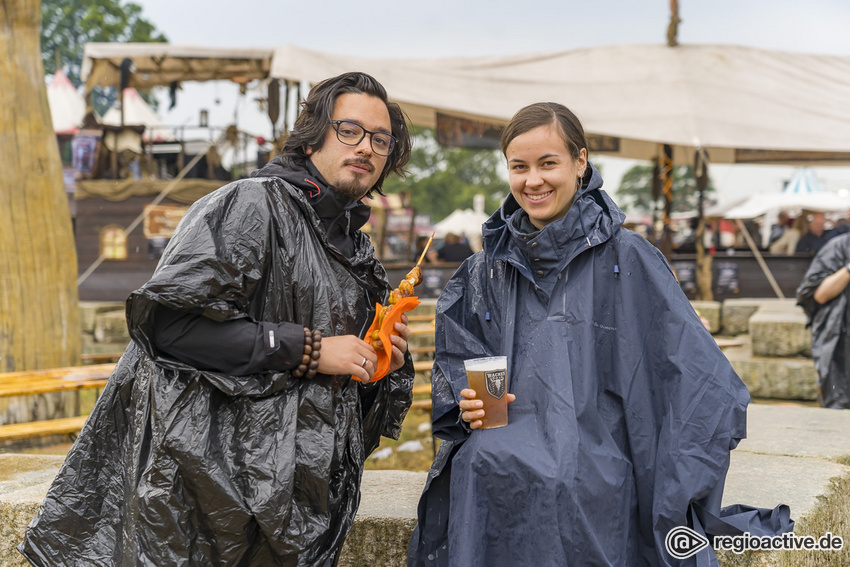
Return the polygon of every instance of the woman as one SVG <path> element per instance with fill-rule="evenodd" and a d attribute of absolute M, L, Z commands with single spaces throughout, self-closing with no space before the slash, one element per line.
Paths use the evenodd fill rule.
<path fill-rule="evenodd" d="M 439 298 L 436 334 L 437 348 L 432 382 L 434 434 L 443 440 L 419 506 L 419 523 L 410 542 L 409 566 L 464 566 L 667 565 L 675 561 L 664 549 L 665 536 L 675 526 L 688 526 L 703 534 L 705 524 L 721 526 L 719 503 L 731 450 L 744 435 L 748 393 L 684 296 L 662 255 L 643 238 L 620 227 L 625 216 L 601 189 L 603 179 L 589 161 L 582 125 L 569 109 L 554 103 L 538 103 L 519 110 L 502 134 L 501 148 L 508 162 L 511 193 L 502 206 L 484 225 L 484 249 L 464 262 Z M 483 409 L 466 382 L 462 360 L 488 355 L 507 355 L 510 398 L 508 427 L 480 431 Z M 717 563 L 712 550 L 704 549 L 694 556 Z M 773 533 L 750 524 L 751 533 Z M 783 530 L 790 527 L 785 506 Z"/>

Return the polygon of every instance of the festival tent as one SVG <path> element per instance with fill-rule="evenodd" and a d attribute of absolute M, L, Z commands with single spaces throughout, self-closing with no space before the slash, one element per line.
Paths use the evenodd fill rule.
<path fill-rule="evenodd" d="M 474 250 L 480 250 L 482 242 L 482 225 L 490 217 L 485 212 L 472 209 L 457 209 L 434 226 L 434 233 L 437 238 L 445 238 L 448 233 L 452 233 L 461 236 L 465 236 Z"/>
<path fill-rule="evenodd" d="M 83 98 L 62 70 L 57 70 L 50 85 L 46 88 L 54 132 L 58 135 L 72 135 L 78 132 L 85 115 L 86 105 Z"/>
<path fill-rule="evenodd" d="M 725 212 L 724 217 L 730 219 L 751 219 L 776 211 L 804 210 L 816 212 L 844 212 L 850 209 L 850 196 L 822 190 L 819 183 L 811 170 L 807 168 L 798 168 L 794 175 L 781 193 L 760 193 L 753 195 L 742 203 Z"/>
<path fill-rule="evenodd" d="M 95 86 L 116 87 L 120 84 L 122 63 L 128 59 L 132 64 L 132 71 L 128 77 L 127 86 L 144 89 L 156 86 L 166 86 L 185 81 L 204 81 L 229 80 L 240 83 L 267 78 L 273 50 L 268 48 L 227 48 L 161 43 L 100 43 L 92 42 L 85 45 L 81 76 L 86 86 L 87 93 Z"/>
<path fill-rule="evenodd" d="M 850 157 L 850 57 L 804 54 L 725 45 L 620 45 L 525 55 L 428 59 L 371 59 L 285 46 L 275 49 L 225 49 L 163 44 L 125 44 L 87 44 L 82 73 L 88 91 L 95 85 L 112 86 L 119 84 L 121 62 L 130 58 L 136 70 L 129 75 L 129 86 L 170 85 L 176 81 L 229 79 L 237 82 L 271 78 L 312 84 L 346 71 L 359 70 L 372 74 L 384 85 L 393 99 L 400 103 L 414 123 L 453 135 L 482 132 L 482 123 L 499 128 L 523 105 L 543 100 L 559 101 L 573 110 L 585 124 L 593 154 L 655 160 L 661 144 L 671 144 L 675 163 L 693 164 L 696 149 L 705 150 L 711 163 L 847 164 Z"/>
<path fill-rule="evenodd" d="M 480 237 L 483 224 L 490 216 L 482 212 L 477 212 L 472 209 L 459 209 L 454 211 L 443 220 L 435 224 L 434 228 L 436 237 L 444 237 L 449 233 L 471 237 L 476 236 Z"/>
<path fill-rule="evenodd" d="M 439 128 L 444 115 L 505 124 L 520 107 L 539 100 L 564 103 L 580 117 L 590 138 L 591 153 L 651 160 L 659 154 L 658 144 L 671 144 L 676 163 L 693 164 L 696 149 L 704 149 L 713 163 L 850 163 L 850 57 L 814 55 L 723 45 L 621 45 L 516 56 L 409 60 L 395 59 L 369 59 L 286 46 L 276 49 L 269 74 L 273 77 L 314 83 L 345 71 L 360 70 L 374 75 L 417 124 Z"/>
<path fill-rule="evenodd" d="M 146 141 L 162 141 L 173 140 L 174 136 L 172 131 L 163 127 L 159 118 L 152 108 L 148 105 L 135 88 L 128 88 L 124 90 L 123 101 L 124 110 L 123 125 L 130 126 L 144 126 L 146 131 L 143 137 Z M 122 126 L 121 107 L 122 101 L 118 101 L 105 113 L 101 120 L 103 124 L 114 126 Z"/>
<path fill-rule="evenodd" d="M 723 216 L 728 219 L 751 219 L 764 216 L 761 225 L 762 245 L 767 245 L 771 226 L 777 222 L 778 213 L 782 211 L 799 214 L 803 211 L 816 212 L 837 212 L 846 213 L 850 208 L 850 196 L 829 191 L 824 191 L 813 172 L 807 168 L 798 168 L 781 193 L 769 192 L 752 195 L 743 202 L 727 211 Z"/>

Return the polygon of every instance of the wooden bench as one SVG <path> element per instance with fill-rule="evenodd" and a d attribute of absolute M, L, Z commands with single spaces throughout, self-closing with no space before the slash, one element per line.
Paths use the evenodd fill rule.
<path fill-rule="evenodd" d="M 35 437 L 48 435 L 71 434 L 76 434 L 81 430 L 88 416 L 87 415 L 73 417 L 12 424 L 0 426 L 0 441 L 9 441 Z"/>
<path fill-rule="evenodd" d="M 81 354 L 81 360 L 84 365 L 102 364 L 112 362 L 117 362 L 123 354 L 123 352 L 115 352 L 111 353 L 85 353 Z"/>
<path fill-rule="evenodd" d="M 67 391 L 79 391 L 85 389 L 102 389 L 116 366 L 113 362 L 98 365 L 0 373 L 0 397 L 24 396 Z M 54 434 L 70 434 L 79 432 L 88 416 L 79 416 L 4 425 L 0 426 L 0 442 Z M 80 412 L 78 398 L 76 412 Z"/>
<path fill-rule="evenodd" d="M 414 400 L 411 405 L 411 409 L 421 409 L 431 411 L 432 407 L 432 401 L 430 397 L 431 393 L 431 384 L 414 385 L 412 392 L 414 396 L 427 394 L 429 397 L 425 400 Z"/>

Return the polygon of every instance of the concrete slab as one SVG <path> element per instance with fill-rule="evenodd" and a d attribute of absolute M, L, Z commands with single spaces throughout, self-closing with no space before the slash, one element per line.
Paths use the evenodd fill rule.
<path fill-rule="evenodd" d="M 836 463 L 834 459 L 850 454 L 850 412 L 812 408 L 753 404 L 748 410 L 748 436 L 733 453 L 724 496 L 724 504 L 743 504 L 771 508 L 780 503 L 789 504 L 793 518 L 799 519 L 812 511 L 829 486 L 829 478 L 850 475 L 850 467 Z M 428 474 L 403 471 L 366 471 L 363 476 L 361 505 L 351 533 L 345 545 L 340 565 L 346 567 L 365 565 L 406 566 L 406 546 L 415 523 L 417 503 Z M 0 565 L 19 566 L 27 565 L 15 549 L 61 464 L 63 457 L 23 455 L 0 455 Z"/>
<path fill-rule="evenodd" d="M 850 456 L 850 411 L 809 407 L 755 404 L 748 406 L 748 437 L 739 444 L 737 451 L 742 451 L 780 456 L 811 457 L 827 460 Z"/>

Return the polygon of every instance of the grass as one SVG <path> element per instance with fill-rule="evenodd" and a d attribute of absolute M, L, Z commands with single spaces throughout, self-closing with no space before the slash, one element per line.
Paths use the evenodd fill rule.
<path fill-rule="evenodd" d="M 396 441 L 385 438 L 381 438 L 381 443 L 376 452 L 387 447 L 394 449 L 392 455 L 385 459 L 368 458 L 365 464 L 365 470 L 395 470 L 418 471 L 426 472 L 430 469 L 436 450 L 439 446 L 439 440 L 432 437 L 430 429 L 430 411 L 418 409 L 411 409 L 406 416 L 399 439 Z M 396 448 L 405 442 L 419 439 L 425 450 L 414 452 L 407 452 L 397 451 Z M 428 428 L 423 431 L 418 430 L 424 424 L 429 424 Z"/>
<path fill-rule="evenodd" d="M 850 566 L 850 475 L 832 479 L 827 494 L 818 497 L 819 502 L 813 511 L 795 525 L 794 533 L 799 536 L 813 536 L 817 539 L 828 533 L 843 538 L 844 546 L 840 551 L 782 551 L 766 552 L 752 551 L 739 555 L 729 552 L 717 553 L 722 567 L 829 567 Z M 835 459 L 841 464 L 850 465 L 850 456 Z"/>

